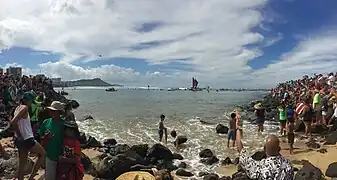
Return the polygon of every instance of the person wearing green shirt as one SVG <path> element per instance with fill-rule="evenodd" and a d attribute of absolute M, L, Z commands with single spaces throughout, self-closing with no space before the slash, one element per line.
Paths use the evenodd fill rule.
<path fill-rule="evenodd" d="M 321 96 L 319 88 L 316 88 L 314 93 L 315 93 L 313 100 L 312 106 L 315 114 L 315 117 L 316 123 L 320 123 L 322 119 L 322 106 L 321 102 L 322 96 Z"/>
<path fill-rule="evenodd" d="M 286 134 L 285 132 L 286 126 L 287 114 L 286 109 L 284 104 L 282 104 L 279 108 L 279 118 L 280 124 L 281 136 Z"/>
<path fill-rule="evenodd" d="M 38 120 L 38 116 L 40 111 L 41 111 L 41 102 L 34 100 L 29 108 L 29 114 L 32 128 L 35 140 L 38 142 L 40 142 L 40 137 L 38 132 L 40 124 Z"/>
<path fill-rule="evenodd" d="M 49 111 L 51 118 L 47 119 L 41 124 L 39 133 L 42 138 L 41 139 L 41 143 L 45 149 L 46 151 L 46 160 L 45 165 L 46 163 L 45 174 L 45 179 L 50 180 L 54 180 L 56 179 L 56 175 L 57 163 L 58 159 L 62 154 L 63 131 L 64 120 L 61 117 L 62 112 L 63 114 L 64 108 L 64 104 L 58 101 L 53 101 L 55 102 L 52 102 L 51 106 L 46 108 L 49 110 Z"/>

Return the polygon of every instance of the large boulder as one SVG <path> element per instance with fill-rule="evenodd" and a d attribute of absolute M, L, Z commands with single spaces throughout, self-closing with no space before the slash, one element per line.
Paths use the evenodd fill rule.
<path fill-rule="evenodd" d="M 181 154 L 173 153 L 173 159 L 181 160 L 185 159 L 184 158 Z"/>
<path fill-rule="evenodd" d="M 171 151 L 166 147 L 161 144 L 157 143 L 158 144 L 154 144 L 149 150 L 147 156 L 147 158 L 156 158 L 156 160 L 171 160 L 173 159 L 173 155 Z"/>
<path fill-rule="evenodd" d="M 326 176 L 332 178 L 337 178 L 337 162 L 333 162 L 335 163 L 331 163 L 328 167 L 325 173 Z"/>
<path fill-rule="evenodd" d="M 14 135 L 14 131 L 11 129 L 9 123 L 0 133 L 0 137 L 3 138 L 13 137 Z"/>
<path fill-rule="evenodd" d="M 94 120 L 94 118 L 90 115 L 85 115 L 84 117 L 83 115 L 83 120 Z"/>
<path fill-rule="evenodd" d="M 107 147 L 109 147 L 113 146 L 117 144 L 117 141 L 113 138 L 107 138 L 109 139 L 104 139 L 103 141 L 103 145 Z"/>
<path fill-rule="evenodd" d="M 134 159 L 126 156 L 127 155 L 121 154 L 120 155 L 114 156 L 108 156 L 104 158 L 104 159 L 98 162 L 98 163 L 95 167 L 95 172 L 93 175 L 99 178 L 108 178 L 115 179 L 122 174 L 131 170 L 131 167 L 137 165 L 137 160 Z"/>
<path fill-rule="evenodd" d="M 141 157 L 145 158 L 147 155 L 148 150 L 149 148 L 148 144 L 141 144 L 137 145 L 134 145 L 129 149 L 132 150 L 138 153 Z"/>
<path fill-rule="evenodd" d="M 329 129 L 326 125 L 322 124 L 316 124 L 312 126 L 311 131 L 312 133 L 321 134 L 329 131 Z"/>
<path fill-rule="evenodd" d="M 187 168 L 187 164 L 185 162 L 181 162 L 178 166 L 178 168 L 186 169 Z"/>
<path fill-rule="evenodd" d="M 179 169 L 176 171 L 176 175 L 179 176 L 186 177 L 190 177 L 194 176 L 192 173 L 183 169 Z"/>
<path fill-rule="evenodd" d="M 203 158 L 199 161 L 202 163 L 206 165 L 212 165 L 219 162 L 219 160 L 214 154 L 214 156 L 207 158 Z"/>
<path fill-rule="evenodd" d="M 123 154 L 127 152 L 130 148 L 127 144 L 118 144 L 115 146 L 111 147 L 109 151 L 110 155 L 115 156 L 119 154 Z"/>
<path fill-rule="evenodd" d="M 80 157 L 81 163 L 84 167 L 85 172 L 91 172 L 91 171 L 93 167 L 93 165 L 89 157 L 87 156 L 82 152 L 81 151 Z"/>
<path fill-rule="evenodd" d="M 325 140 L 326 142 L 325 141 L 324 145 L 335 145 L 337 142 L 337 130 L 335 131 L 328 136 Z"/>
<path fill-rule="evenodd" d="M 80 105 L 76 100 L 71 100 L 71 104 L 73 109 L 77 109 Z"/>
<path fill-rule="evenodd" d="M 221 165 L 228 165 L 233 164 L 230 158 L 229 157 L 225 158 L 227 159 L 221 160 Z"/>
<path fill-rule="evenodd" d="M 237 172 L 232 175 L 232 180 L 250 180 L 250 178 L 243 172 Z"/>
<path fill-rule="evenodd" d="M 321 147 L 319 143 L 315 142 L 312 138 L 310 141 L 305 143 L 306 144 L 308 148 L 313 149 L 319 149 Z"/>
<path fill-rule="evenodd" d="M 88 140 L 86 145 L 88 145 L 86 146 L 92 148 L 95 147 L 102 147 L 102 145 L 95 137 L 89 136 Z"/>
<path fill-rule="evenodd" d="M 158 160 L 156 164 L 155 164 L 157 168 L 158 169 L 162 169 L 160 170 L 165 169 L 166 169 L 170 171 L 173 171 L 178 169 L 178 167 L 174 165 L 173 161 L 171 160 Z"/>
<path fill-rule="evenodd" d="M 12 179 L 15 174 L 18 170 L 19 166 L 19 159 L 16 154 L 15 156 L 13 153 L 13 155 L 10 159 L 4 160 L 5 159 L 0 159 L 0 166 L 1 176 L 5 179 Z M 26 166 L 24 170 L 24 174 L 27 175 L 30 173 L 31 173 L 34 163 L 29 157 Z"/>
<path fill-rule="evenodd" d="M 213 156 L 214 155 L 212 151 L 209 149 L 205 149 L 200 152 L 199 153 L 199 157 L 202 158 L 209 158 Z"/>
<path fill-rule="evenodd" d="M 186 136 L 179 135 L 174 142 L 174 145 L 177 146 L 178 146 L 187 142 L 187 140 L 188 140 Z"/>
<path fill-rule="evenodd" d="M 316 167 L 309 162 L 305 162 L 302 168 L 299 170 L 295 176 L 294 180 L 319 180 L 323 179 L 323 174 L 320 169 Z"/>
<path fill-rule="evenodd" d="M 219 176 L 217 174 L 213 173 L 203 176 L 203 180 L 219 180 Z"/>
<path fill-rule="evenodd" d="M 221 124 L 218 124 L 216 127 L 216 132 L 219 134 L 227 134 L 229 130 L 229 128 Z"/>
<path fill-rule="evenodd" d="M 299 120 L 296 120 L 295 126 L 294 130 L 296 131 L 294 132 L 304 132 L 305 130 L 305 126 L 303 122 L 304 121 L 297 119 Z"/>
<path fill-rule="evenodd" d="M 174 130 L 172 130 L 170 134 L 172 138 L 176 138 L 177 136 L 177 132 Z"/>

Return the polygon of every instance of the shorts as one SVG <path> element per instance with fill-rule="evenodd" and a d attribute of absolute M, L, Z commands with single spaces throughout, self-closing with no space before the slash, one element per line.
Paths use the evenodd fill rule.
<path fill-rule="evenodd" d="M 326 116 L 327 115 L 326 111 L 322 111 L 322 116 Z"/>
<path fill-rule="evenodd" d="M 256 121 L 257 124 L 259 125 L 263 125 L 265 121 L 265 119 L 260 119 L 259 117 Z"/>
<path fill-rule="evenodd" d="M 287 136 L 288 142 L 289 144 L 293 144 L 294 143 L 295 135 L 294 133 L 288 133 Z"/>
<path fill-rule="evenodd" d="M 33 138 L 29 138 L 25 140 L 20 140 L 16 138 L 14 141 L 15 146 L 19 149 L 26 150 L 28 151 L 29 150 L 35 146 L 36 142 L 34 138 L 32 137 Z"/>
<path fill-rule="evenodd" d="M 280 120 L 280 125 L 285 126 L 286 124 L 286 120 Z"/>
<path fill-rule="evenodd" d="M 316 120 L 317 119 L 321 119 L 322 117 L 322 111 L 320 110 L 315 110 L 314 115 Z"/>
<path fill-rule="evenodd" d="M 161 140 L 162 140 L 164 132 L 164 130 L 158 130 L 159 138 Z"/>
<path fill-rule="evenodd" d="M 236 139 L 236 131 L 234 130 L 230 130 L 228 134 L 228 140 L 232 140 L 235 141 Z"/>
<path fill-rule="evenodd" d="M 293 118 L 288 118 L 288 122 L 290 123 L 294 123 L 295 121 L 295 119 Z"/>

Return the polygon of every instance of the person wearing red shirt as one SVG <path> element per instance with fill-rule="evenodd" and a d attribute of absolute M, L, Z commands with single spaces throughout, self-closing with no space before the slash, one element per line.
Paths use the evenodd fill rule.
<path fill-rule="evenodd" d="M 80 160 L 81 149 L 80 148 L 80 143 L 78 140 L 79 134 L 78 127 L 75 121 L 66 121 L 64 125 L 64 131 L 63 150 L 63 154 L 64 155 L 59 158 L 58 169 L 58 173 L 57 173 L 59 177 L 56 179 L 65 180 L 82 180 L 84 175 L 84 168 Z"/>

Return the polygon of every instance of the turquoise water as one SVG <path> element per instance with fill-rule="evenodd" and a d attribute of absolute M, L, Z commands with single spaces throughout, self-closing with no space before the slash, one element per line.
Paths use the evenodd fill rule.
<path fill-rule="evenodd" d="M 227 137 L 215 134 L 215 125 L 204 125 L 199 122 L 200 119 L 208 122 L 228 124 L 227 118 L 228 112 L 232 111 L 235 105 L 241 105 L 262 98 L 265 92 L 219 92 L 211 91 L 210 93 L 204 92 L 176 91 L 120 90 L 116 92 L 107 92 L 103 89 L 86 88 L 76 89 L 64 89 L 70 94 L 68 98 L 77 99 L 81 106 L 75 112 L 78 120 L 84 115 L 91 115 L 96 119 L 82 122 L 79 122 L 81 130 L 85 131 L 101 140 L 109 137 L 116 138 L 118 142 L 123 143 L 132 144 L 147 143 L 152 144 L 157 142 L 157 125 L 160 114 L 165 114 L 167 118 L 164 124 L 168 127 L 169 131 L 175 129 L 178 134 L 185 135 L 189 138 L 185 148 L 178 152 L 183 155 L 191 166 L 191 171 L 198 171 L 215 167 L 206 167 L 199 163 L 198 152 L 204 148 L 211 148 L 221 159 L 229 156 L 233 158 L 237 155 L 235 149 L 226 149 Z M 256 127 L 246 122 L 244 124 L 244 142 L 251 151 L 262 146 L 263 136 L 257 136 Z M 170 143 L 167 143 L 171 150 L 176 151 Z M 266 131 L 274 129 L 274 126 L 268 126 Z M 173 139 L 168 140 L 173 142 Z"/>

